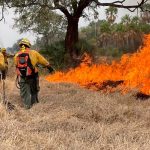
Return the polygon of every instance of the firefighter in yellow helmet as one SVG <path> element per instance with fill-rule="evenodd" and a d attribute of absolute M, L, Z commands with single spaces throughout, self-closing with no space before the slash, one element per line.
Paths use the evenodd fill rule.
<path fill-rule="evenodd" d="M 40 64 L 46 67 L 50 71 L 48 72 L 52 72 L 54 71 L 49 62 L 40 54 L 37 51 L 33 50 L 30 49 L 31 45 L 30 41 L 28 39 L 24 38 L 19 42 L 20 51 L 17 53 L 16 54 L 14 58 L 15 60 L 16 69 L 17 75 L 19 78 L 18 82 L 20 86 L 20 94 L 23 100 L 24 105 L 26 109 L 27 109 L 31 108 L 34 103 L 38 103 L 39 82 L 39 79 L 38 70 L 36 66 L 38 64 Z"/>
<path fill-rule="evenodd" d="M 10 54 L 9 55 L 6 51 L 6 48 L 1 48 L 1 53 L 2 53 L 4 57 L 5 67 L 5 71 L 4 69 L 3 73 L 5 79 L 8 71 L 8 58 L 11 58 L 15 56 Z"/>
<path fill-rule="evenodd" d="M 6 52 L 6 48 L 1 48 L 1 52 L 4 56 L 5 63 L 8 65 L 8 58 L 13 57 L 15 56 L 7 53 Z"/>

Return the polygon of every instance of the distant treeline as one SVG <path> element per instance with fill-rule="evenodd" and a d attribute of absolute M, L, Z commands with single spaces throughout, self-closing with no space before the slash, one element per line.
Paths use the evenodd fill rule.
<path fill-rule="evenodd" d="M 140 17 L 136 16 L 132 17 L 130 15 L 126 15 L 122 17 L 120 22 L 117 23 L 115 22 L 117 14 L 116 10 L 107 9 L 106 12 L 106 19 L 104 20 L 91 21 L 88 26 L 80 28 L 79 33 L 79 37 L 80 39 L 77 45 L 75 45 L 79 52 L 78 52 L 80 57 L 84 52 L 87 52 L 94 56 L 105 56 L 120 57 L 122 54 L 135 52 L 142 43 L 143 35 L 145 34 L 149 34 L 150 32 L 150 17 L 149 13 L 141 13 Z M 57 23 L 56 22 L 55 31 L 51 30 L 42 36 L 38 38 L 32 48 L 39 50 L 44 55 L 51 61 L 55 64 L 56 68 L 63 68 L 67 65 L 65 61 L 68 57 L 65 51 L 65 36 L 66 28 L 65 23 L 63 27 L 63 28 L 57 30 Z M 9 51 L 13 53 L 17 50 L 18 50 L 18 41 L 10 48 L 8 48 Z M 55 21 L 60 21 L 59 19 Z M 114 13 L 109 13 L 112 12 Z"/>

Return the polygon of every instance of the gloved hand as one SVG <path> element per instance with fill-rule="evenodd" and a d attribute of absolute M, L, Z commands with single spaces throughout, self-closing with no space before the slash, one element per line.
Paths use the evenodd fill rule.
<path fill-rule="evenodd" d="M 53 73 L 55 71 L 54 68 L 53 68 L 49 65 L 48 64 L 47 68 L 49 71 L 49 73 Z"/>

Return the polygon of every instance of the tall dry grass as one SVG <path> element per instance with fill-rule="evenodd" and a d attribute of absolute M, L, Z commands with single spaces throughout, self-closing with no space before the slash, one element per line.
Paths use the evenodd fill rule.
<path fill-rule="evenodd" d="M 75 150 L 150 150 L 150 103 L 149 99 L 145 101 L 136 100 L 133 94 L 121 95 L 120 93 L 106 94 L 81 88 L 76 85 L 67 84 L 67 83 L 54 84 L 46 82 L 42 77 L 41 82 L 40 103 L 35 105 L 29 110 L 24 110 L 19 94 L 19 90 L 16 89 L 13 78 L 9 78 L 6 82 L 7 99 L 16 106 L 15 111 L 7 112 L 2 104 L 0 106 L 0 149 L 3 150 Z"/>

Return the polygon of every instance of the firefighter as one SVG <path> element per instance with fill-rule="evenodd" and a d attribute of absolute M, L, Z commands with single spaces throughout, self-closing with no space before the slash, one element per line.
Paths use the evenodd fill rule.
<path fill-rule="evenodd" d="M 6 68 L 6 67 L 3 54 L 0 52 L 0 79 L 5 79 L 5 75 L 3 74 Z M 0 48 L 0 50 L 1 50 L 1 49 Z"/>
<path fill-rule="evenodd" d="M 15 56 L 10 54 L 9 55 L 6 51 L 6 48 L 1 48 L 1 53 L 3 54 L 4 58 L 5 66 L 5 70 L 3 72 L 3 76 L 5 79 L 8 71 L 8 58 L 11 58 Z"/>
<path fill-rule="evenodd" d="M 9 55 L 6 51 L 6 48 L 1 48 L 1 52 L 4 56 L 4 60 L 7 65 L 8 65 L 8 58 L 11 58 L 15 56 L 10 54 Z"/>
<path fill-rule="evenodd" d="M 39 76 L 38 71 L 36 65 L 39 64 L 40 64 L 46 67 L 50 71 L 48 72 L 52 72 L 54 71 L 49 62 L 41 55 L 36 51 L 30 49 L 31 45 L 30 41 L 28 39 L 24 38 L 19 42 L 20 51 L 16 53 L 15 58 L 14 56 L 15 62 L 17 75 L 20 88 L 20 94 L 23 101 L 24 106 L 26 109 L 30 109 L 32 106 L 34 104 L 40 102 L 38 101 L 39 83 Z"/>

